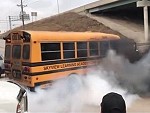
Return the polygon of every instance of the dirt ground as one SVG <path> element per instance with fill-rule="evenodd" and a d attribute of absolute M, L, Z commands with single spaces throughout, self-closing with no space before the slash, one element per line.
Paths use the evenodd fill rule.
<path fill-rule="evenodd" d="M 31 23 L 26 25 L 25 28 L 27 30 L 49 31 L 68 31 L 83 32 L 88 31 L 97 32 L 101 32 L 108 33 L 117 34 L 121 36 L 122 36 L 121 34 L 117 32 L 112 30 L 104 25 L 100 23 L 95 20 L 89 18 L 89 17 L 77 14 L 78 13 L 68 12 L 70 13 L 66 13 L 55 16 L 50 17 Z M 16 29 L 20 29 L 22 28 L 18 28 Z"/>

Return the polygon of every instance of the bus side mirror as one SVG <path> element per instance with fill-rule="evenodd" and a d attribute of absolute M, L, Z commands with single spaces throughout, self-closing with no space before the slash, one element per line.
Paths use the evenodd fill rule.
<path fill-rule="evenodd" d="M 11 38 L 9 37 L 3 37 L 4 40 L 8 43 L 12 42 L 11 41 Z"/>

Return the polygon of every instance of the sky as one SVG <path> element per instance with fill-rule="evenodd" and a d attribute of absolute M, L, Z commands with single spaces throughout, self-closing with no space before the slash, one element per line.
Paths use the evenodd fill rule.
<path fill-rule="evenodd" d="M 26 7 L 24 7 L 24 11 L 28 14 L 30 15 L 30 20 L 24 22 L 27 23 L 37 20 L 47 17 L 51 16 L 52 15 L 58 14 L 58 9 L 57 0 L 23 0 L 23 4 L 28 6 Z M 21 8 L 16 5 L 20 5 L 21 1 L 22 0 L 3 0 L 1 3 L 0 8 L 1 12 L 0 19 L 0 29 L 1 33 L 5 32 L 10 29 L 9 20 L 8 22 L 9 18 L 8 18 L 9 16 L 14 17 L 15 15 L 15 18 L 19 16 L 21 9 Z M 59 11 L 60 13 L 77 7 L 82 6 L 89 3 L 96 1 L 98 0 L 95 0 L 63 0 L 58 0 L 59 7 Z M 12 28 L 19 26 L 22 24 L 21 21 L 12 21 Z M 31 17 L 31 12 L 37 12 L 37 17 Z"/>

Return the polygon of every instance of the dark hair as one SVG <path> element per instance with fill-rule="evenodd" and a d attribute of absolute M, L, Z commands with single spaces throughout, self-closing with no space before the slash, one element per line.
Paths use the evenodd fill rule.
<path fill-rule="evenodd" d="M 126 105 L 124 100 L 122 96 L 119 94 L 112 92 L 107 94 L 103 97 L 101 105 L 101 113 L 126 113 Z"/>

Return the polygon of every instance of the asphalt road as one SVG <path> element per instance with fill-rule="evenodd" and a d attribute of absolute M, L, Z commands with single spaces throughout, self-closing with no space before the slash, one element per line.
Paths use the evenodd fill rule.
<path fill-rule="evenodd" d="M 142 97 L 144 98 L 140 98 L 134 101 L 127 109 L 127 113 L 150 113 L 150 106 L 149 108 L 150 102 L 150 97 Z M 100 106 L 88 105 L 83 106 L 81 109 L 80 107 L 80 111 L 79 109 L 80 113 L 100 113 Z M 0 79 L 0 81 L 5 81 L 8 79 L 3 77 Z"/>

